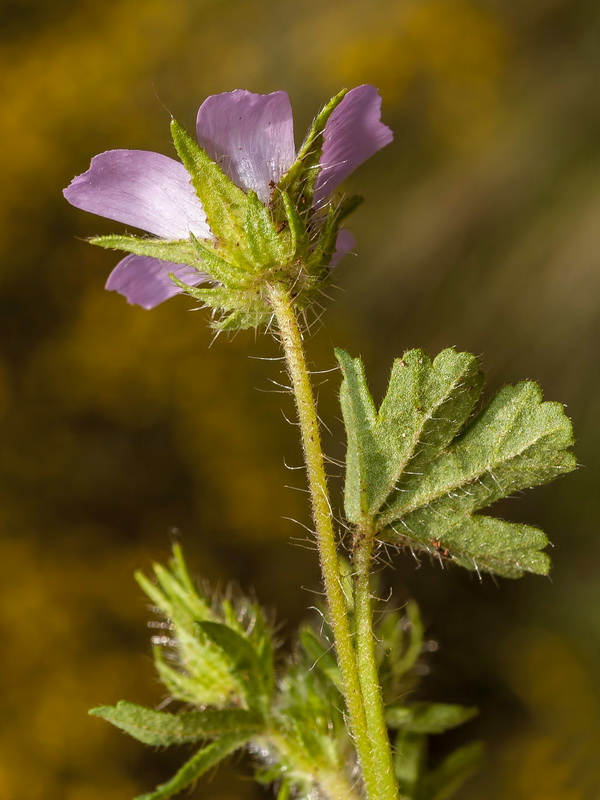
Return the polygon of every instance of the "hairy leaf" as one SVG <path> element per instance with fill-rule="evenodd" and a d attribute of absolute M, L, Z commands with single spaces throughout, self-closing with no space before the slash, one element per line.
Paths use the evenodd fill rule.
<path fill-rule="evenodd" d="M 440 765 L 422 779 L 415 800 L 445 800 L 453 795 L 467 779 L 475 771 L 481 766 L 485 755 L 484 747 L 481 743 L 475 742 L 457 749 L 444 759 Z"/>
<path fill-rule="evenodd" d="M 341 391 L 341 402 L 348 439 L 346 466 L 345 503 L 347 518 L 356 525 L 370 518 L 383 538 L 450 559 L 470 569 L 483 570 L 515 578 L 527 571 L 546 574 L 550 561 L 540 550 L 548 543 L 543 533 L 535 528 L 477 515 L 479 510 L 522 489 L 541 484 L 575 468 L 575 458 L 567 449 L 573 442 L 571 425 L 559 403 L 543 402 L 539 387 L 530 381 L 502 388 L 479 415 L 467 424 L 484 382 L 476 357 L 450 349 L 442 352 L 433 362 L 420 350 L 409 351 L 395 363 L 386 395 L 378 410 L 368 390 L 362 363 L 342 351 L 336 351 L 344 376 Z"/>
<path fill-rule="evenodd" d="M 475 716 L 478 712 L 476 708 L 448 704 L 434 703 L 418 703 L 411 706 L 391 706 L 386 709 L 386 721 L 390 728 L 398 728 L 415 733 L 424 734 L 438 734 L 462 724 Z"/>
<path fill-rule="evenodd" d="M 103 706 L 90 710 L 91 715 L 101 717 L 145 744 L 163 746 L 196 741 L 230 733 L 259 733 L 261 729 L 261 720 L 247 710 L 236 709 L 181 712 L 177 714 L 157 711 L 129 702 L 121 701 L 115 706 Z"/>
<path fill-rule="evenodd" d="M 136 800 L 166 800 L 188 786 L 212 768 L 218 764 L 226 757 L 242 747 L 249 741 L 248 734 L 236 733 L 225 735 L 199 751 L 183 766 L 171 780 L 158 786 L 154 792 L 139 796 Z"/>

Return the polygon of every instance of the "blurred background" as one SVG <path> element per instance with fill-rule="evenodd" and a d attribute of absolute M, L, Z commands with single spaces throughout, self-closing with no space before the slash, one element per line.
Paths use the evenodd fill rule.
<path fill-rule="evenodd" d="M 85 713 L 89 707 L 125 699 L 154 705 L 164 699 L 151 664 L 146 602 L 132 579 L 133 570 L 167 557 L 173 535 L 179 535 L 195 572 L 221 588 L 232 580 L 275 610 L 287 642 L 319 587 L 314 553 L 293 542 L 306 531 L 286 519 L 309 520 L 299 473 L 285 469 L 300 463 L 300 448 L 281 412 L 292 415 L 291 398 L 271 391 L 281 365 L 253 358 L 277 355 L 273 342 L 252 333 L 214 339 L 205 313 L 189 313 L 192 301 L 179 297 L 148 313 L 102 288 L 119 255 L 90 247 L 82 239 L 122 227 L 74 210 L 60 192 L 98 151 L 135 147 L 172 154 L 168 128 L 170 112 L 192 129 L 197 107 L 208 94 L 239 88 L 291 93 L 299 143 L 314 113 L 341 87 L 371 82 L 382 90 L 384 120 L 395 130 L 395 141 L 352 177 L 350 186 L 368 197 L 351 222 L 359 245 L 338 269 L 331 302 L 308 345 L 317 370 L 333 367 L 333 344 L 364 357 L 375 396 L 381 396 L 393 357 L 416 345 L 434 354 L 449 344 L 482 355 L 491 391 L 526 377 L 541 382 L 546 398 L 566 403 L 578 436 L 579 472 L 504 504 L 499 514 L 544 528 L 554 544 L 552 576 L 499 582 L 398 555 L 395 572 L 383 575 L 398 606 L 410 595 L 419 601 L 430 638 L 438 642 L 420 693 L 426 698 L 480 705 L 481 715 L 450 739 L 434 743 L 433 759 L 459 741 L 481 737 L 489 746 L 488 764 L 458 795 L 465 800 L 598 800 L 600 728 L 598 673 L 600 561 L 598 477 L 600 377 L 598 369 L 600 177 L 596 3 L 586 0 L 369 0 L 306 0 L 302 3 L 241 0 L 54 0 L 3 0 L 0 32 L 2 203 L 0 210 L 0 377 L 2 532 L 0 551 L 2 670 L 0 800 L 129 800 L 172 774 L 185 752 L 153 752 Z M 219 772 L 193 795 L 221 800 L 257 800 L 271 795 L 252 784 L 242 760 Z M 333 422 L 328 451 L 343 458 L 337 401 L 338 374 L 331 374 L 319 386 L 322 415 Z"/>

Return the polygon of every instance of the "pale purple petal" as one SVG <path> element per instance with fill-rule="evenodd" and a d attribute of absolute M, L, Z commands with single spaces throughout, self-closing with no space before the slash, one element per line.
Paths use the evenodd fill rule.
<path fill-rule="evenodd" d="M 190 183 L 190 176 L 182 164 L 166 156 L 153 152 L 137 150 L 114 150 L 99 154 L 92 159 L 89 170 L 75 178 L 63 193 L 70 203 L 80 209 L 138 228 L 166 239 L 188 239 L 191 232 L 200 238 L 212 238 L 204 211 Z"/>
<path fill-rule="evenodd" d="M 190 286 L 196 286 L 207 279 L 207 275 L 196 270 L 192 267 L 144 256 L 129 255 L 118 263 L 109 276 L 105 286 L 106 290 L 114 290 L 124 296 L 130 304 L 138 305 L 146 309 L 151 309 L 168 299 L 183 291 L 171 281 L 168 274 L 173 273 L 179 279 Z"/>
<path fill-rule="evenodd" d="M 199 108 L 197 119 L 197 141 L 213 160 L 217 162 L 232 181 L 245 191 L 254 190 L 264 203 L 268 203 L 270 192 L 270 182 L 277 183 L 295 160 L 295 150 L 292 111 L 287 92 L 281 91 L 266 95 L 255 94 L 245 90 L 237 90 L 208 97 Z"/>
<path fill-rule="evenodd" d="M 359 166 L 380 149 L 391 142 L 393 138 L 392 131 L 380 121 L 381 99 L 375 87 L 365 84 L 350 91 L 333 112 L 325 126 L 324 135 L 324 143 L 320 163 L 321 170 L 317 178 L 313 205 L 318 208 L 343 181 Z"/>
<path fill-rule="evenodd" d="M 347 229 L 341 228 L 338 233 L 336 241 L 336 250 L 330 262 L 330 267 L 336 267 L 339 263 L 349 252 L 353 251 L 356 245 L 356 240 L 353 234 Z"/>

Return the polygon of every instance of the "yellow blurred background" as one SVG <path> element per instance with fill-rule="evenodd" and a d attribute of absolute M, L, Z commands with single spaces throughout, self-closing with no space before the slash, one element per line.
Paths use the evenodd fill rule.
<path fill-rule="evenodd" d="M 236 0 L 54 0 L 4 0 L 0 14 L 0 143 L 3 197 L 0 209 L 0 416 L 2 420 L 0 575 L 3 683 L 0 735 L 0 800 L 129 800 L 172 774 L 185 752 L 153 752 L 85 713 L 89 707 L 124 699 L 155 705 L 163 698 L 151 666 L 146 604 L 131 571 L 166 557 L 175 528 L 196 573 L 222 587 L 231 579 L 275 609 L 287 641 L 319 588 L 314 554 L 292 540 L 307 534 L 287 517 L 307 523 L 306 501 L 300 473 L 285 470 L 300 463 L 299 447 L 280 410 L 292 415 L 290 398 L 271 392 L 281 366 L 249 357 L 277 355 L 274 343 L 251 333 L 213 340 L 205 313 L 188 313 L 192 302 L 179 297 L 148 313 L 102 287 L 118 256 L 86 245 L 83 237 L 121 228 L 69 207 L 60 192 L 98 151 L 136 147 L 170 154 L 169 113 L 192 128 L 197 107 L 207 95 L 236 88 L 291 93 L 298 141 L 319 106 L 342 87 L 374 82 L 384 95 L 384 117 L 396 139 L 349 182 L 369 200 L 352 219 L 358 252 L 338 269 L 333 299 L 308 346 L 318 370 L 333 366 L 333 344 L 364 356 L 375 392 L 382 390 L 392 359 L 408 347 L 421 346 L 433 354 L 449 344 L 482 355 L 491 390 L 526 377 L 540 381 L 547 398 L 565 402 L 577 428 L 579 472 L 503 505 L 501 514 L 545 528 L 554 545 L 552 577 L 496 582 L 400 556 L 389 579 L 397 605 L 415 595 L 438 651 L 429 656 L 423 697 L 479 705 L 483 713 L 456 735 L 433 743 L 433 759 L 463 739 L 484 738 L 491 752 L 485 768 L 459 795 L 466 800 L 593 800 L 600 798 L 598 661 L 600 568 L 598 476 L 600 376 L 598 369 L 600 172 L 596 3 L 586 0 L 342 0 L 291 2 Z M 252 785 L 247 764 L 239 761 L 201 785 L 194 796 L 226 800 L 255 800 L 272 794 Z M 328 452 L 343 457 L 334 373 L 319 388 L 323 415 L 334 423 Z"/>

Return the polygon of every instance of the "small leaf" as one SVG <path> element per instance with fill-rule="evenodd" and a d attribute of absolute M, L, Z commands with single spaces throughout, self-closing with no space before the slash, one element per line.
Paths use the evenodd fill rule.
<path fill-rule="evenodd" d="M 177 773 L 171 780 L 158 786 L 154 792 L 139 796 L 136 800 L 166 800 L 188 786 L 212 768 L 219 764 L 227 756 L 244 746 L 250 740 L 247 734 L 236 733 L 225 735 L 196 753 Z"/>
<path fill-rule="evenodd" d="M 424 735 L 416 734 L 406 731 L 400 731 L 396 738 L 394 750 L 394 763 L 396 775 L 402 797 L 413 800 L 419 781 L 426 755 L 426 739 Z"/>
<path fill-rule="evenodd" d="M 367 388 L 362 362 L 341 351 L 336 351 L 344 374 L 340 397 L 348 437 L 345 503 L 348 520 L 359 525 L 364 518 L 371 518 L 380 538 L 426 551 L 471 569 L 493 572 L 508 577 L 520 577 L 524 571 L 547 574 L 550 559 L 540 551 L 548 542 L 542 532 L 529 526 L 513 524 L 476 514 L 482 508 L 521 489 L 544 483 L 575 468 L 575 457 L 566 449 L 573 444 L 571 424 L 559 403 L 543 402 L 538 386 L 530 382 L 504 387 L 478 416 L 464 427 L 482 388 L 482 379 L 478 361 L 472 356 L 446 349 L 432 362 L 422 351 L 412 350 L 395 362 L 388 390 L 378 411 Z"/>
<path fill-rule="evenodd" d="M 230 733 L 259 733 L 262 727 L 260 719 L 247 710 L 239 709 L 182 712 L 177 714 L 155 711 L 142 706 L 121 700 L 115 707 L 103 706 L 93 709 L 89 713 L 104 719 L 143 743 L 150 745 L 164 746 L 196 741 Z"/>
<path fill-rule="evenodd" d="M 425 776 L 421 783 L 417 796 L 417 800 L 445 800 L 453 795 L 470 776 L 476 770 L 481 766 L 485 756 L 483 745 L 479 741 L 459 748 L 452 753 L 434 770 Z"/>
<path fill-rule="evenodd" d="M 310 626 L 305 626 L 300 629 L 299 636 L 300 642 L 305 653 L 312 662 L 311 669 L 317 669 L 329 678 L 341 694 L 343 690 L 340 673 L 332 645 L 325 646 L 316 633 Z"/>
<path fill-rule="evenodd" d="M 199 627 L 208 638 L 221 652 L 227 660 L 231 674 L 243 688 L 246 701 L 250 708 L 263 710 L 269 697 L 270 676 L 263 674 L 258 656 L 252 645 L 247 639 L 226 625 L 214 622 L 202 622 Z"/>
<path fill-rule="evenodd" d="M 438 734 L 462 724 L 475 716 L 478 712 L 476 708 L 448 704 L 426 703 L 420 703 L 410 706 L 386 707 L 386 721 L 388 726 L 395 729 L 399 728 L 416 734 Z"/>

